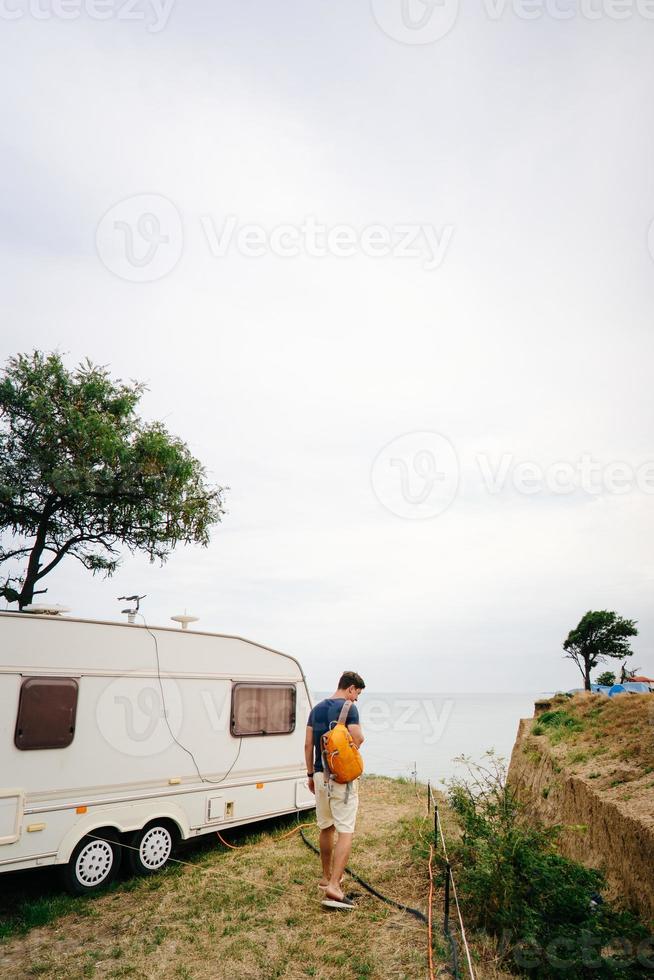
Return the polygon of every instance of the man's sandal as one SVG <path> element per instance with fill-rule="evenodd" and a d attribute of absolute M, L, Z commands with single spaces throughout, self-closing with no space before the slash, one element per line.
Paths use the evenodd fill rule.
<path fill-rule="evenodd" d="M 327 897 L 321 903 L 324 907 L 345 910 L 353 910 L 355 907 L 354 903 L 351 899 L 344 895 L 342 899 L 339 899 Z"/>

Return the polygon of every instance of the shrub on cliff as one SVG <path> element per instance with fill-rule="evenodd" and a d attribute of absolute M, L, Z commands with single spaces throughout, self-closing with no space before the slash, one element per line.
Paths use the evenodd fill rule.
<path fill-rule="evenodd" d="M 522 974 L 537 978 L 559 976 L 570 978 L 623 978 L 652 977 L 654 970 L 654 946 L 644 927 L 629 912 L 620 912 L 601 899 L 600 893 L 604 883 L 601 873 L 562 857 L 555 848 L 560 828 L 544 826 L 528 818 L 512 787 L 507 785 L 505 766 L 490 753 L 484 766 L 466 761 L 470 777 L 450 782 L 450 803 L 462 829 L 456 852 L 456 877 L 468 917 L 499 939 L 499 948 L 507 966 Z"/>

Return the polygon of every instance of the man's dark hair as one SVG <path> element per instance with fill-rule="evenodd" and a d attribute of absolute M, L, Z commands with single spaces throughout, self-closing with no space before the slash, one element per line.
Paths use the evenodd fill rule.
<path fill-rule="evenodd" d="M 355 688 L 363 690 L 365 687 L 365 683 L 360 675 L 354 671 L 345 671 L 341 676 L 338 685 L 338 689 L 343 690 L 353 685 Z"/>

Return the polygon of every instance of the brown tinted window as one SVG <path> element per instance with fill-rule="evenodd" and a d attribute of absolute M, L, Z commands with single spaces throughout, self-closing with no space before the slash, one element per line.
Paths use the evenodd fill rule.
<path fill-rule="evenodd" d="M 46 677 L 31 677 L 24 680 L 21 687 L 15 735 L 15 745 L 21 750 L 64 748 L 72 743 L 74 736 L 78 689 L 78 684 L 74 679 Z"/>
<path fill-rule="evenodd" d="M 296 690 L 293 685 L 272 684 L 268 685 L 246 684 L 236 684 L 233 689 L 232 698 L 231 731 L 234 736 L 286 734 L 292 732 L 295 727 L 295 716 Z"/>

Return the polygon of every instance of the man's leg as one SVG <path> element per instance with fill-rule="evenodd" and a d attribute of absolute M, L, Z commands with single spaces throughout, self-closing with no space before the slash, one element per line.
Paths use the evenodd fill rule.
<path fill-rule="evenodd" d="M 347 833 L 339 832 L 335 848 L 333 854 L 333 862 L 328 886 L 326 893 L 329 897 L 340 898 L 343 894 L 342 888 L 340 882 L 349 859 L 352 845 L 353 833 Z"/>
<path fill-rule="evenodd" d="M 323 877 L 320 884 L 327 885 L 331 877 L 334 848 L 334 843 L 335 829 L 333 825 L 320 831 L 319 839 L 320 843 L 320 854 L 323 872 Z"/>

